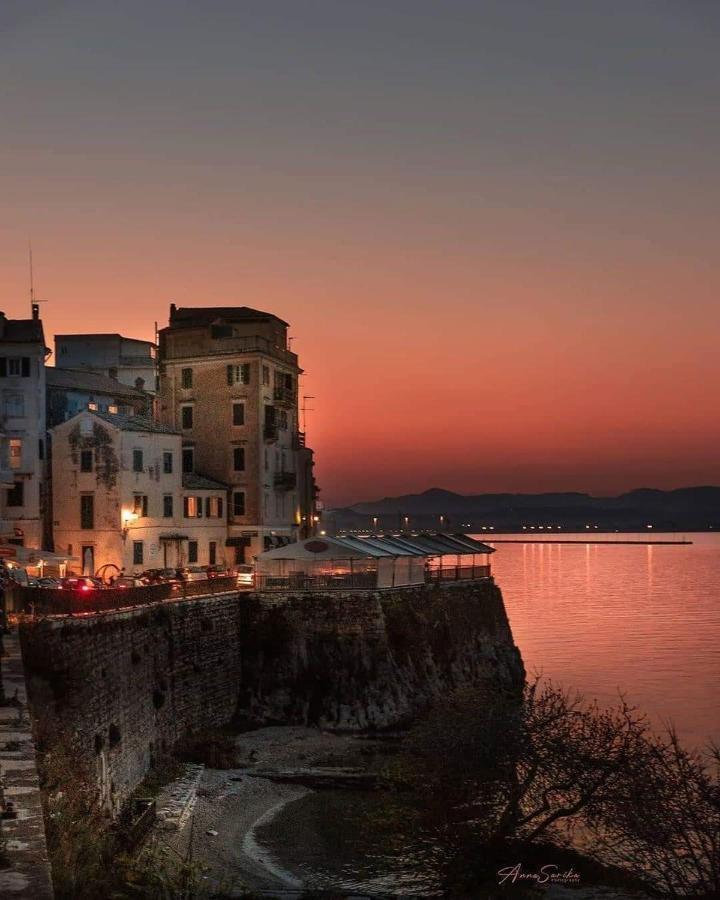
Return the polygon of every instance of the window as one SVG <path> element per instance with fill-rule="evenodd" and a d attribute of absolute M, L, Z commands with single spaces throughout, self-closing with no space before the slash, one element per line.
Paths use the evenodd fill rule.
<path fill-rule="evenodd" d="M 245 404 L 241 402 L 233 402 L 232 407 L 232 422 L 233 426 L 241 426 L 245 424 Z"/>
<path fill-rule="evenodd" d="M 119 407 L 115 404 L 110 404 L 107 408 L 108 413 L 115 415 L 119 413 Z"/>
<path fill-rule="evenodd" d="M 16 376 L 26 377 L 30 376 L 30 357 L 4 357 L 0 359 L 0 377 L 18 377 Z"/>
<path fill-rule="evenodd" d="M 188 564 L 197 563 L 198 559 L 198 541 L 188 541 Z"/>
<path fill-rule="evenodd" d="M 16 481 L 11 489 L 7 491 L 6 500 L 6 506 L 11 507 L 20 507 L 24 506 L 24 481 Z"/>
<path fill-rule="evenodd" d="M 5 412 L 8 417 L 25 417 L 25 409 L 24 396 L 21 394 L 10 394 L 5 397 Z"/>
<path fill-rule="evenodd" d="M 192 429 L 193 425 L 193 407 L 189 405 L 185 405 L 181 407 L 181 427 L 184 429 Z"/>
<path fill-rule="evenodd" d="M 245 515 L 245 491 L 235 491 L 233 494 L 233 516 L 237 517 Z"/>
<path fill-rule="evenodd" d="M 92 530 L 94 527 L 94 495 L 90 494 L 85 494 L 80 496 L 80 525 L 81 529 L 87 529 Z"/>
<path fill-rule="evenodd" d="M 133 565 L 142 565 L 144 562 L 144 543 L 141 541 L 133 541 Z"/>
<path fill-rule="evenodd" d="M 217 542 L 211 541 L 208 546 L 208 565 L 216 565 L 217 559 Z"/>
<path fill-rule="evenodd" d="M 182 450 L 182 473 L 192 473 L 194 470 L 194 449 L 191 447 L 184 447 Z"/>
<path fill-rule="evenodd" d="M 80 472 L 92 472 L 93 468 L 93 450 L 81 450 L 80 457 Z"/>
<path fill-rule="evenodd" d="M 163 518 L 172 518 L 173 514 L 173 495 L 163 495 Z"/>
<path fill-rule="evenodd" d="M 245 471 L 245 447 L 233 447 L 233 467 L 235 471 Z"/>
<path fill-rule="evenodd" d="M 187 518 L 197 518 L 202 517 L 202 499 L 194 496 L 186 496 L 183 498 L 184 510 L 184 516 Z"/>
<path fill-rule="evenodd" d="M 38 441 L 38 456 L 40 460 L 44 460 L 45 456 L 45 446 L 44 441 L 41 437 Z"/>
<path fill-rule="evenodd" d="M 262 367 L 262 383 L 265 387 L 270 385 L 270 368 L 264 364 Z"/>
<path fill-rule="evenodd" d="M 169 474 L 173 472 L 173 455 L 171 451 L 163 451 L 163 471 L 165 474 Z"/>
<path fill-rule="evenodd" d="M 143 472 L 143 451 L 140 449 L 133 449 L 133 471 L 137 473 Z"/>
<path fill-rule="evenodd" d="M 279 427 L 283 429 L 288 429 L 288 414 L 286 410 L 282 409 L 279 410 L 277 415 L 278 417 L 277 419 Z"/>
<path fill-rule="evenodd" d="M 242 384 L 250 384 L 250 364 L 243 364 L 241 365 L 227 365 L 227 381 L 229 385 Z"/>
<path fill-rule="evenodd" d="M 134 495 L 134 501 L 133 512 L 139 517 L 148 517 L 148 499 L 147 495 Z"/>
<path fill-rule="evenodd" d="M 221 497 L 213 496 L 215 497 L 207 497 L 205 503 L 205 514 L 207 518 L 221 518 L 223 513 L 223 502 Z"/>
<path fill-rule="evenodd" d="M 90 401 L 88 404 L 88 409 L 91 411 L 97 411 L 98 409 L 98 404 L 94 401 Z"/>
<path fill-rule="evenodd" d="M 183 368 L 181 371 L 181 385 L 183 389 L 192 388 L 193 384 L 193 372 L 192 368 Z"/>
<path fill-rule="evenodd" d="M 10 469 L 19 470 L 22 465 L 22 438 L 11 438 L 9 441 L 9 465 Z"/>

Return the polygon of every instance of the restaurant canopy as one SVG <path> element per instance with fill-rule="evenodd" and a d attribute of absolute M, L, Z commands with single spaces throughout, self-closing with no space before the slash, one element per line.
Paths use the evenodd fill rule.
<path fill-rule="evenodd" d="M 383 588 L 424 583 L 427 579 L 460 580 L 489 577 L 490 573 L 489 556 L 495 549 L 464 535 L 432 534 L 343 536 L 312 538 L 267 551 L 256 557 L 258 588 L 274 589 Z"/>

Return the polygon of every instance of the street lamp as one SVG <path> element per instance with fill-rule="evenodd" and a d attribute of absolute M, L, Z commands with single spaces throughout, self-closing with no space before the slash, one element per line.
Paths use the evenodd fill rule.
<path fill-rule="evenodd" d="M 136 521 L 139 517 L 137 513 L 129 510 L 125 510 L 122 514 L 122 522 L 123 520 L 122 536 L 124 541 L 127 537 L 128 533 L 130 524 Z"/>

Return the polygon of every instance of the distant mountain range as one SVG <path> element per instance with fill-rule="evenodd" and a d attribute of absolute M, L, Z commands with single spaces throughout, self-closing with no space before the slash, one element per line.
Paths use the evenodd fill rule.
<path fill-rule="evenodd" d="M 596 497 L 579 492 L 528 494 L 487 494 L 465 495 L 438 488 L 432 488 L 422 493 L 391 497 L 326 511 L 323 522 L 329 531 L 353 529 L 393 530 L 398 528 L 427 529 L 447 528 L 470 531 L 492 526 L 497 531 L 520 531 L 524 528 L 554 526 L 569 530 L 586 530 L 587 525 L 600 530 L 640 531 L 650 525 L 658 531 L 720 530 L 720 486 L 699 486 L 674 490 L 638 489 L 613 497 Z"/>

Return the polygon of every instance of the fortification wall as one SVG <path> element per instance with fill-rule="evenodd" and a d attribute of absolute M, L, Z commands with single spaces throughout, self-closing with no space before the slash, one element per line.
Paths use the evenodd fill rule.
<path fill-rule="evenodd" d="M 108 806 L 115 812 L 144 776 L 154 760 L 187 733 L 229 724 L 237 715 L 259 722 L 305 723 L 330 728 L 358 729 L 391 727 L 407 719 L 423 705 L 458 685 L 489 681 L 500 689 L 519 687 L 524 675 L 518 650 L 514 647 L 500 592 L 490 581 L 472 585 L 418 588 L 379 593 L 338 593 L 318 595 L 238 594 L 163 603 L 153 607 L 91 617 L 48 620 L 22 625 L 21 638 L 34 715 L 40 722 L 75 736 L 82 762 L 95 772 Z"/>

